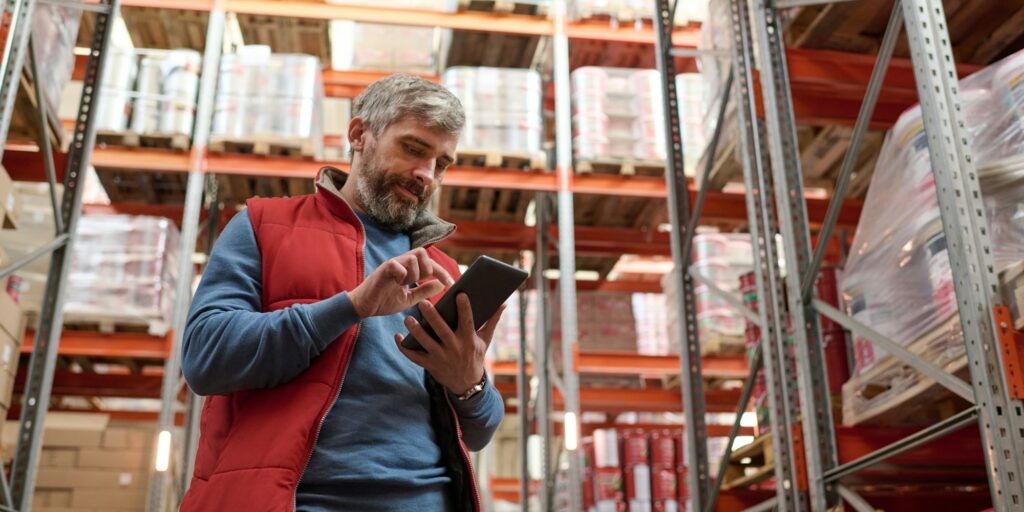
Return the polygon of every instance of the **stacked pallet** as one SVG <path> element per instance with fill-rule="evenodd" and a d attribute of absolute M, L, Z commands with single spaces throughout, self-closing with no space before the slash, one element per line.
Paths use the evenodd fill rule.
<path fill-rule="evenodd" d="M 968 374 L 964 336 L 960 324 L 952 274 L 920 108 L 915 106 L 901 116 L 881 152 L 841 286 L 848 313 L 948 372 L 963 376 Z M 973 152 L 993 243 L 992 257 L 997 272 L 1016 264 L 1024 250 L 1019 206 L 1024 200 L 1024 187 L 1019 186 L 1024 162 L 1019 156 L 1024 150 L 1024 92 L 1020 85 L 1024 76 L 1024 51 L 982 70 L 961 82 L 964 118 L 973 139 Z M 933 421 L 965 405 L 937 384 L 892 357 L 865 338 L 854 337 L 856 375 L 843 386 L 844 423 L 850 424 Z"/>
<path fill-rule="evenodd" d="M 319 60 L 313 56 L 297 54 L 272 54 L 269 46 L 251 45 L 222 57 L 210 139 L 210 151 L 267 155 L 281 155 L 323 158 L 323 126 L 322 117 L 324 92 Z"/>
<path fill-rule="evenodd" d="M 43 438 L 43 444 L 33 500 L 33 510 L 41 512 L 59 512 L 137 511 L 146 508 L 147 486 L 153 460 L 152 446 L 155 432 L 152 425 L 112 422 L 106 414 L 49 412 L 46 417 Z M 18 422 L 7 422 L 4 427 L 3 439 L 5 459 L 9 461 L 14 452 Z"/>

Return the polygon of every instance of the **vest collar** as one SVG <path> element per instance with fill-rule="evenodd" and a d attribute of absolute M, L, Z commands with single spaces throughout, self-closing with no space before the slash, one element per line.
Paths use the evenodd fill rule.
<path fill-rule="evenodd" d="M 355 218 L 354 210 L 342 196 L 340 191 L 348 177 L 347 173 L 335 167 L 325 166 L 319 170 L 316 180 L 317 195 L 325 200 L 328 208 L 334 214 L 344 218 Z M 412 225 L 407 232 L 410 237 L 411 246 L 415 248 L 433 245 L 450 236 L 457 229 L 454 224 L 444 221 L 428 210 L 423 210 L 414 220 Z"/>

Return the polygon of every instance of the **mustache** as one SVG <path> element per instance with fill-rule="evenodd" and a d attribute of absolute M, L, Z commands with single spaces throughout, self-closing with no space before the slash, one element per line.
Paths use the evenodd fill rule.
<path fill-rule="evenodd" d="M 425 201 L 426 199 L 426 188 L 418 182 L 414 180 L 409 180 L 399 176 L 393 176 L 388 178 L 385 183 L 386 187 L 389 189 L 396 185 L 401 186 L 416 195 L 420 202 Z"/>

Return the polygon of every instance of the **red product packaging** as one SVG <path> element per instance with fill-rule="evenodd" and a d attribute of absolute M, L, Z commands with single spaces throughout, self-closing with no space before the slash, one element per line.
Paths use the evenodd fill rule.
<path fill-rule="evenodd" d="M 595 479 L 592 471 L 585 471 L 582 492 L 582 497 L 584 510 L 589 510 L 596 505 L 595 492 Z"/>
<path fill-rule="evenodd" d="M 673 499 L 674 500 L 662 500 L 653 502 L 652 508 L 653 512 L 679 512 L 679 502 Z"/>
<path fill-rule="evenodd" d="M 834 307 L 839 308 L 839 295 L 837 279 L 838 273 L 838 268 L 834 266 L 826 266 L 821 268 L 816 284 L 816 290 L 818 298 L 823 301 Z M 819 315 L 820 321 L 821 331 L 826 332 L 843 329 L 842 327 L 824 315 Z"/>
<path fill-rule="evenodd" d="M 689 494 L 688 491 L 686 476 L 687 478 L 687 468 L 682 467 L 677 470 L 677 478 L 678 500 L 679 503 L 685 503 L 688 499 Z"/>
<path fill-rule="evenodd" d="M 625 470 L 626 496 L 628 500 L 651 500 L 651 467 L 645 464 L 630 467 Z"/>
<path fill-rule="evenodd" d="M 596 467 L 594 438 L 589 436 L 582 439 L 582 443 L 584 458 L 584 467 L 590 469 Z"/>
<path fill-rule="evenodd" d="M 674 500 L 678 498 L 677 473 L 671 469 L 654 469 L 651 474 L 652 496 L 652 500 Z"/>
<path fill-rule="evenodd" d="M 674 469 L 676 466 L 676 441 L 673 435 L 670 431 L 652 432 L 650 439 L 651 465 L 653 469 Z"/>
<path fill-rule="evenodd" d="M 622 436 L 624 463 L 627 468 L 635 465 L 648 464 L 649 456 L 649 443 L 647 433 L 641 430 L 628 430 L 623 432 Z"/>
<path fill-rule="evenodd" d="M 840 394 L 844 383 L 850 379 L 850 370 L 847 346 L 847 339 L 845 331 L 838 330 L 830 332 L 822 331 L 822 343 L 827 372 L 829 392 L 833 394 Z"/>
<path fill-rule="evenodd" d="M 600 502 L 610 500 L 618 500 L 620 501 L 624 499 L 622 471 L 618 468 L 597 468 L 594 474 L 595 483 L 594 487 L 596 501 Z"/>

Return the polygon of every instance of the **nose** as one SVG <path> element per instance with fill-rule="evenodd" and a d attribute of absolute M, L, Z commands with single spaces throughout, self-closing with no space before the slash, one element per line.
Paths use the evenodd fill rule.
<path fill-rule="evenodd" d="M 436 161 L 433 159 L 429 159 L 417 164 L 413 171 L 413 177 L 419 184 L 425 188 L 429 187 L 433 184 L 434 178 L 434 172 L 436 165 Z"/>

